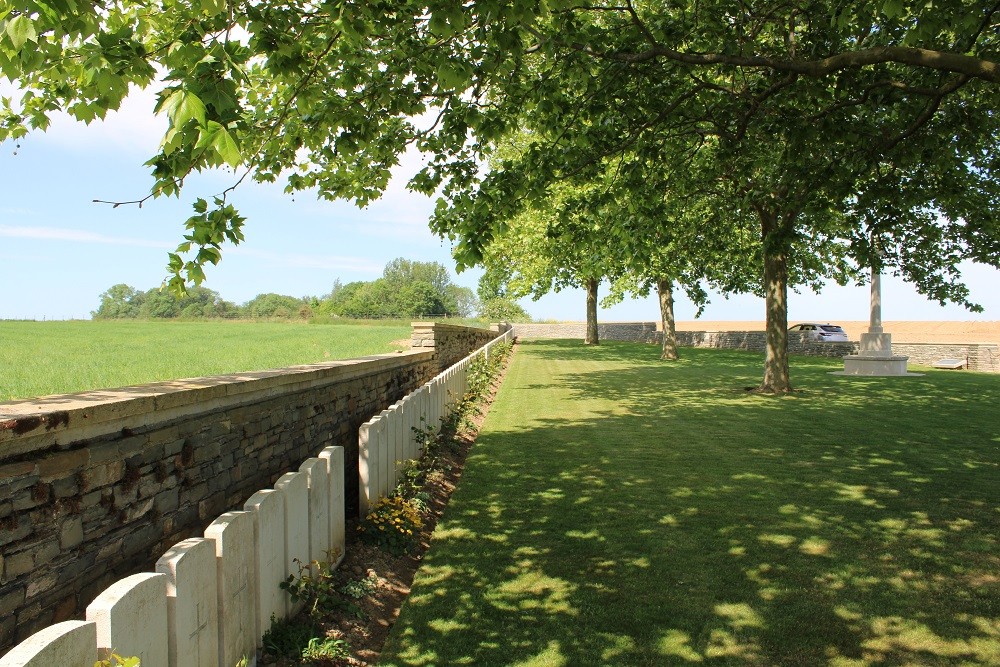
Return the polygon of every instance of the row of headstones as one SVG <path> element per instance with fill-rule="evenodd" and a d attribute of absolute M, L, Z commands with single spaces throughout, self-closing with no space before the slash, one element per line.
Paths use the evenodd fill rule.
<path fill-rule="evenodd" d="M 99 595 L 86 609 L 86 621 L 63 621 L 34 634 L 0 658 L 0 667 L 92 667 L 97 659 L 106 659 L 111 652 L 124 657 L 139 656 L 142 667 L 233 667 L 246 657 L 248 667 L 256 665 L 256 651 L 273 619 L 284 619 L 299 611 L 279 585 L 290 574 L 299 574 L 298 562 L 341 560 L 345 549 L 344 448 L 330 446 L 301 465 L 298 472 L 286 473 L 269 489 L 258 491 L 245 502 L 243 511 L 226 512 L 208 526 L 203 537 L 184 540 L 175 545 L 156 562 L 155 573 L 140 573 L 118 581 Z"/>
<path fill-rule="evenodd" d="M 283 474 L 272 489 L 260 490 L 248 499 L 243 510 L 225 513 L 207 527 L 204 537 L 187 539 L 175 545 L 157 561 L 155 573 L 138 573 L 112 584 L 87 607 L 85 621 L 63 621 L 34 634 L 0 658 L 0 667 L 92 667 L 96 660 L 107 658 L 112 652 L 126 657 L 139 656 L 142 667 L 233 667 L 246 657 L 248 667 L 256 664 L 256 651 L 272 619 L 288 618 L 299 610 L 278 586 L 290 574 L 299 574 L 298 562 L 341 560 L 345 550 L 344 448 L 329 447 L 303 463 L 298 472 Z M 421 456 L 415 430 L 432 426 L 455 409 L 468 389 L 468 368 L 476 355 L 488 355 L 493 346 L 514 336 L 510 330 L 445 371 L 362 426 L 359 433 L 360 498 L 363 516 L 372 502 L 394 490 L 404 461 Z"/>
<path fill-rule="evenodd" d="M 433 430 L 442 418 L 446 417 L 456 409 L 468 390 L 468 371 L 476 356 L 488 357 L 493 347 L 504 341 L 513 340 L 513 330 L 509 330 L 444 371 L 424 385 L 360 426 L 359 433 L 359 515 L 364 518 L 370 508 L 379 498 L 389 496 L 398 484 L 406 461 L 419 458 L 422 454 L 418 431 Z"/>
<path fill-rule="evenodd" d="M 456 406 L 464 391 L 461 387 L 464 377 L 463 360 L 381 412 L 359 428 L 359 514 L 363 518 L 378 498 L 390 495 L 398 483 L 405 461 L 419 458 L 422 453 L 418 431 L 432 430 L 441 418 L 449 414 Z"/>

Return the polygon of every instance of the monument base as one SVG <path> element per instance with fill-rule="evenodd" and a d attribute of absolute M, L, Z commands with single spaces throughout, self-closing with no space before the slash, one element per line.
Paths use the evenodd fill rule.
<path fill-rule="evenodd" d="M 907 372 L 907 357 L 890 355 L 878 356 L 870 354 L 852 355 L 843 357 L 845 370 L 832 373 L 838 375 L 863 376 L 919 376 L 923 374 Z"/>
<path fill-rule="evenodd" d="M 891 334 L 867 332 L 861 334 L 860 340 L 859 353 L 862 356 L 892 357 Z"/>

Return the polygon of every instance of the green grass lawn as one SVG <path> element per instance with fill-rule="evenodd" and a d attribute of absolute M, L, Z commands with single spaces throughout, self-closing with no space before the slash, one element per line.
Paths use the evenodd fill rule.
<path fill-rule="evenodd" d="M 46 322 L 0 321 L 0 401 L 145 383 L 155 381 L 267 369 L 390 352 L 410 345 L 391 346 L 392 341 L 410 338 L 409 323 L 381 323 L 311 326 L 301 323 L 236 321 L 118 321 L 66 321 Z"/>
<path fill-rule="evenodd" d="M 384 665 L 1000 665 L 1000 376 L 930 370 L 924 377 L 860 379 L 829 375 L 841 362 L 795 356 L 791 364 L 796 394 L 783 397 L 748 394 L 742 388 L 759 384 L 763 358 L 747 352 L 683 349 L 679 363 L 658 362 L 658 347 L 610 342 L 593 349 L 569 341 L 530 341 L 520 347 L 383 654 Z"/>

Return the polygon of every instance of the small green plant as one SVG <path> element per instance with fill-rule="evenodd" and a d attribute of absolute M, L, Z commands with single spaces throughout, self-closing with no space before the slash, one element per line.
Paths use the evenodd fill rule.
<path fill-rule="evenodd" d="M 265 651 L 274 656 L 280 656 L 296 658 L 300 657 L 307 646 L 316 633 L 315 625 L 310 622 L 305 623 L 289 619 L 277 619 L 272 614 L 270 628 L 265 632 L 262 638 L 262 644 Z"/>
<path fill-rule="evenodd" d="M 298 567 L 298 576 L 289 575 L 287 579 L 279 584 L 282 589 L 288 592 L 293 602 L 304 601 L 308 614 L 316 620 L 320 620 L 335 611 L 346 611 L 356 615 L 360 614 L 360 610 L 342 596 L 338 589 L 338 578 L 333 567 L 340 550 L 335 549 L 327 552 L 327 561 L 314 561 L 307 563 L 294 559 Z"/>
<path fill-rule="evenodd" d="M 358 530 L 362 539 L 395 556 L 401 556 L 410 552 L 416 544 L 416 539 L 423 522 L 417 507 L 410 500 L 397 495 L 378 500 L 359 525 Z"/>
<path fill-rule="evenodd" d="M 313 662 L 325 665 L 336 665 L 351 657 L 348 643 L 343 639 L 328 637 L 323 638 L 313 637 L 301 653 L 301 658 L 305 661 Z"/>
<path fill-rule="evenodd" d="M 113 652 L 108 658 L 96 661 L 93 667 L 140 667 L 140 658 L 136 656 L 125 658 Z"/>
<path fill-rule="evenodd" d="M 354 600 L 358 600 L 375 592 L 378 586 L 378 576 L 374 571 L 369 570 L 366 576 L 362 578 L 348 581 L 339 588 L 340 593 Z"/>
<path fill-rule="evenodd" d="M 413 459 L 403 461 L 396 488 L 395 493 L 404 497 L 411 497 L 420 491 L 426 478 L 427 469 L 424 466 L 424 461 Z"/>

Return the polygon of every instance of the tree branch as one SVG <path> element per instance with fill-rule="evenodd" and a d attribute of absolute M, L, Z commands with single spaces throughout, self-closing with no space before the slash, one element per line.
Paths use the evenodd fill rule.
<path fill-rule="evenodd" d="M 569 47 L 593 56 L 628 63 L 639 63 L 662 59 L 695 66 L 714 65 L 768 69 L 819 78 L 841 70 L 886 63 L 894 63 L 951 72 L 1000 84 L 1000 63 L 982 58 L 955 53 L 911 47 L 883 46 L 842 53 L 818 60 L 806 61 L 792 60 L 762 56 L 743 56 L 714 53 L 685 53 L 657 45 L 643 52 L 598 52 L 582 44 L 573 44 Z"/>

